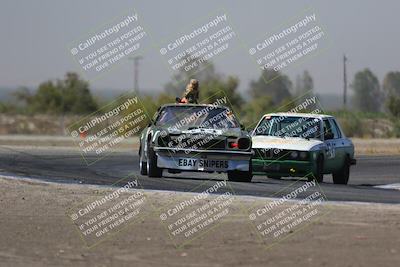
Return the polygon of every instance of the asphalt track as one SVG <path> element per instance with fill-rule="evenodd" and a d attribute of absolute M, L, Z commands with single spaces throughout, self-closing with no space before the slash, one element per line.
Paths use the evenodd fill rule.
<path fill-rule="evenodd" d="M 114 152 L 92 164 L 88 165 L 83 159 L 79 151 L 73 149 L 51 148 L 27 148 L 15 146 L 0 146 L 0 174 L 11 176 L 20 176 L 56 182 L 104 185 L 120 185 L 124 184 L 123 178 L 137 178 L 141 186 L 146 189 L 159 190 L 167 190 L 187 192 L 201 192 L 214 184 L 218 180 L 226 179 L 226 176 L 213 173 L 191 173 L 171 174 L 164 171 L 165 178 L 148 178 L 139 174 L 138 165 L 138 156 L 136 150 Z M 327 201 L 346 201 L 388 203 L 400 203 L 400 190 L 377 188 L 373 186 L 400 183 L 400 155 L 398 156 L 360 156 L 356 166 L 352 166 L 349 185 L 333 185 L 331 175 L 325 175 L 324 182 L 319 185 L 319 190 L 325 194 Z M 307 181 L 296 178 L 287 178 L 280 180 L 269 179 L 265 176 L 254 176 L 252 183 L 229 182 L 229 185 L 235 195 L 244 195 L 270 197 L 278 197 L 284 195 L 288 190 L 296 185 L 302 185 Z M 86 158 L 90 162 L 100 159 L 93 155 Z"/>

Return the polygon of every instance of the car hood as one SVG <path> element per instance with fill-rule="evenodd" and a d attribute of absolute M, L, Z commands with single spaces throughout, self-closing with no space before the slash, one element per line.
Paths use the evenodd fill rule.
<path fill-rule="evenodd" d="M 320 140 L 310 139 L 309 140 L 305 139 L 296 137 L 286 137 L 286 138 L 271 136 L 252 136 L 252 148 L 272 148 L 290 150 L 309 151 L 317 149 L 317 148 L 324 143 Z"/>

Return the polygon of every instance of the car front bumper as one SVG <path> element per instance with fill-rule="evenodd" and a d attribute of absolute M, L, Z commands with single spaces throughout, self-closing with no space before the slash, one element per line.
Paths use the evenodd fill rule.
<path fill-rule="evenodd" d="M 309 161 L 284 160 L 272 160 L 256 159 L 252 159 L 252 166 L 253 174 L 263 175 L 268 174 L 266 175 L 283 176 L 304 176 L 311 173 L 315 171 L 316 165 Z"/>
<path fill-rule="evenodd" d="M 203 150 L 181 149 L 175 149 L 160 147 L 155 147 L 154 150 L 157 156 L 157 167 L 167 169 L 186 171 L 201 171 L 224 172 L 236 170 L 239 171 L 249 171 L 252 152 L 248 151 L 236 151 L 214 150 Z"/>

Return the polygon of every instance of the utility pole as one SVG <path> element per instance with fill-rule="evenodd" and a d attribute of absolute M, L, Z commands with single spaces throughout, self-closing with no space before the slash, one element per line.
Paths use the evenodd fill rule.
<path fill-rule="evenodd" d="M 347 58 L 345 54 L 344 53 L 343 60 L 343 77 L 344 81 L 343 94 L 343 103 L 344 109 L 346 109 L 347 103 L 347 81 L 346 64 Z"/>
<path fill-rule="evenodd" d="M 139 60 L 143 59 L 143 57 L 141 56 L 137 56 L 133 57 L 129 57 L 130 60 L 133 60 L 134 64 L 134 90 L 137 95 L 139 92 L 139 80 L 138 76 L 139 72 Z"/>

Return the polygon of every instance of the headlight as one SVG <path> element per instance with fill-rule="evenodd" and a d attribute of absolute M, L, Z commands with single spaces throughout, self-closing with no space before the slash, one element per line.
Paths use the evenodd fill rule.
<path fill-rule="evenodd" d="M 297 151 L 293 151 L 291 152 L 290 153 L 290 158 L 295 159 L 298 157 L 299 153 Z"/>
<path fill-rule="evenodd" d="M 300 152 L 300 159 L 304 160 L 307 159 L 308 155 L 308 153 L 306 152 Z"/>

